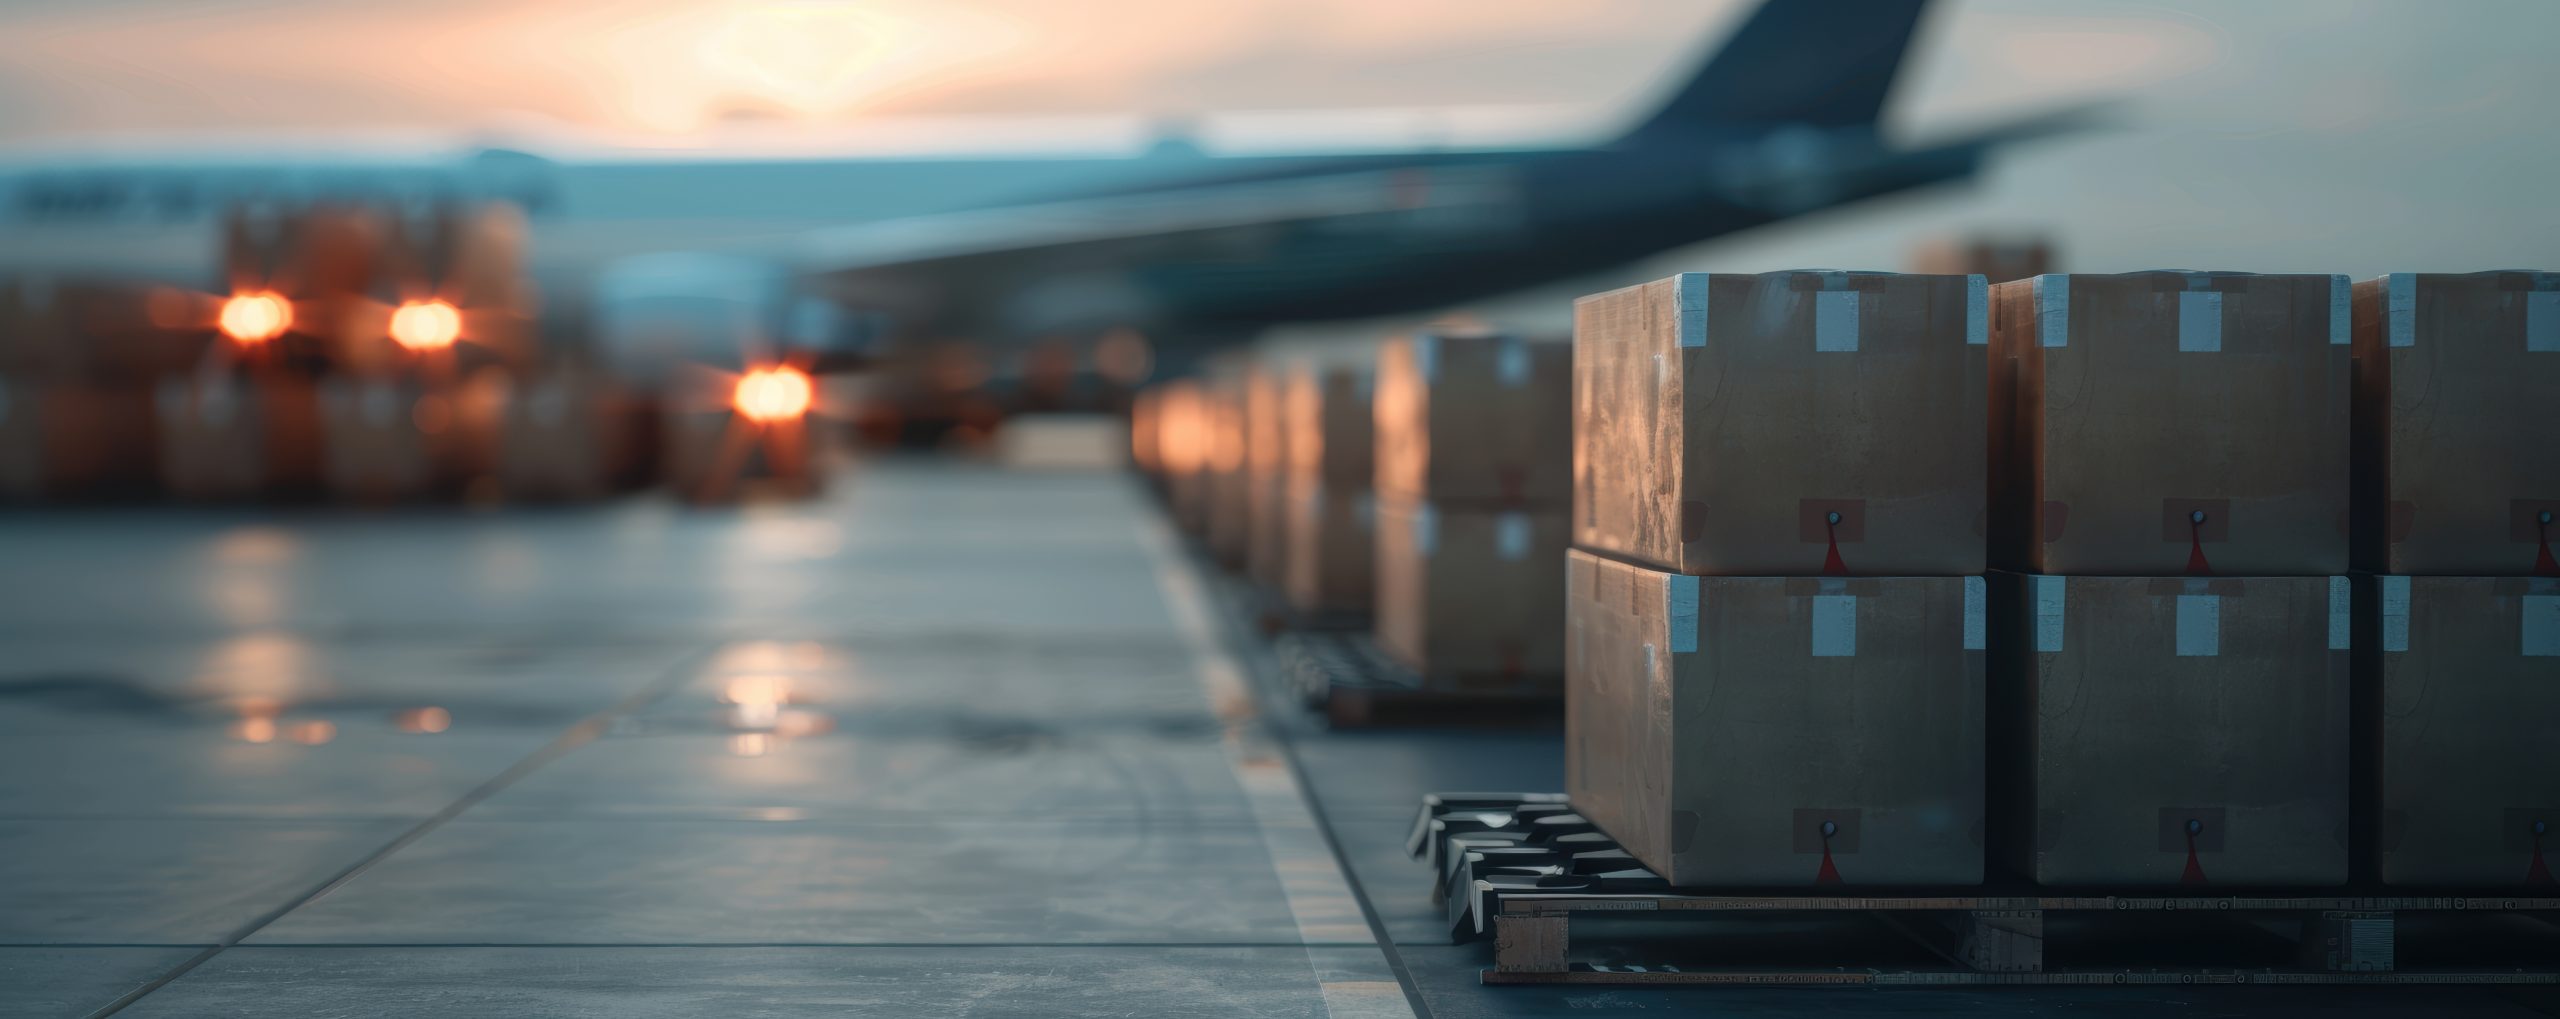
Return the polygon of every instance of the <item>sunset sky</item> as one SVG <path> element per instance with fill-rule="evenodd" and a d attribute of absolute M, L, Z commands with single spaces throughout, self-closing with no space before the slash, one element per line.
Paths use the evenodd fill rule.
<path fill-rule="evenodd" d="M 1479 0 L 1109 0 L 884 0 L 839 4 L 665 0 L 542 3 L 103 0 L 77 5 L 0 0 L 0 145 L 79 145 L 133 135 L 259 132 L 344 142 L 394 132 L 564 152 L 589 143 L 717 150 L 742 138 L 793 138 L 840 150 L 915 142 L 992 149 L 1033 137 L 1128 139 L 1177 120 L 1230 147 L 1597 138 L 1716 37 L 1745 4 L 1712 0 L 1592 0 L 1502 3 Z M 1862 262 L 1917 237 L 1980 224 L 2058 234 L 2078 269 L 2180 266 L 2363 271 L 2560 264 L 2560 140 L 2548 102 L 2560 92 L 2560 4 L 2541 0 L 2179 0 L 1947 0 L 1933 18 L 1891 123 L 1910 136 L 2098 97 L 2121 99 L 2120 128 L 2018 151 L 1969 191 L 1912 198 L 1876 212 L 1755 235 L 1717 248 L 1749 263 Z"/>

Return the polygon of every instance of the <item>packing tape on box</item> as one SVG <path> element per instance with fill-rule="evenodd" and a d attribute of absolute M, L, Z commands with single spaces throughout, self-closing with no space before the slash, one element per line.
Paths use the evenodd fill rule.
<path fill-rule="evenodd" d="M 2067 346 L 2069 317 L 2069 276 L 2061 274 L 2044 274 L 2036 277 L 2033 287 L 2037 305 L 2037 330 L 2039 347 L 2058 348 Z"/>
<path fill-rule="evenodd" d="M 2175 597 L 2175 654 L 2180 657 L 2213 657 L 2219 654 L 2219 618 L 2220 596 L 2211 594 L 2180 594 Z"/>
<path fill-rule="evenodd" d="M 1963 650 L 1985 650 L 1987 646 L 1986 635 L 1986 581 L 1980 576 L 1963 577 L 1964 605 L 1963 630 Z"/>
<path fill-rule="evenodd" d="M 1859 292 L 1826 290 L 1815 294 L 1815 349 L 1819 352 L 1857 352 L 1859 340 Z"/>
<path fill-rule="evenodd" d="M 2387 344 L 2391 347 L 2413 347 L 2415 343 L 2415 297 L 2416 279 L 2414 274 L 2394 273 L 2386 277 L 2386 306 Z"/>
<path fill-rule="evenodd" d="M 1968 276 L 1966 315 L 1967 328 L 1966 341 L 1968 345 L 1987 346 L 1989 325 L 1988 286 L 1987 276 L 1976 274 Z"/>
<path fill-rule="evenodd" d="M 2528 352 L 2545 353 L 2560 352 L 2560 292 L 2537 291 L 2526 294 L 2526 348 Z"/>
<path fill-rule="evenodd" d="M 1674 653 L 1689 653 L 1697 651 L 1701 624 L 1701 581 L 1697 576 L 1674 575 L 1667 578 L 1665 615 L 1668 621 L 1670 650 Z"/>
<path fill-rule="evenodd" d="M 2341 576 L 2329 577 L 2328 594 L 2328 638 L 2327 645 L 2330 650 L 2351 650 L 2352 645 L 2350 620 L 2352 597 L 2352 585 L 2348 578 Z"/>
<path fill-rule="evenodd" d="M 1496 519 L 1496 551 L 1498 558 L 1504 561 L 1519 561 L 1528 559 L 1532 544 L 1532 524 L 1529 516 L 1525 513 L 1513 511 L 1500 514 Z"/>
<path fill-rule="evenodd" d="M 2521 596 L 2520 654 L 2525 657 L 2560 657 L 2560 595 L 2542 595 L 2529 594 Z"/>
<path fill-rule="evenodd" d="M 2377 579 L 2380 595 L 2381 636 L 2382 648 L 2385 652 L 2407 652 L 2410 605 L 2410 578 L 2403 576 L 2384 576 Z"/>
<path fill-rule="evenodd" d="M 2219 352 L 2221 348 L 2223 294 L 2211 291 L 2189 290 L 2178 294 L 2178 349 L 2182 352 Z"/>
<path fill-rule="evenodd" d="M 2352 281 L 2347 275 L 2332 275 L 2331 280 L 2329 339 L 2330 345 L 2349 345 L 2352 341 Z"/>
<path fill-rule="evenodd" d="M 1811 656 L 1816 657 L 1854 657 L 1856 653 L 1856 636 L 1857 596 L 1849 594 L 1816 594 L 1811 598 Z"/>
<path fill-rule="evenodd" d="M 2057 653 L 2063 650 L 2066 600 L 2065 578 L 2058 576 L 2037 576 L 2032 578 L 2034 589 L 2035 617 L 2035 650 L 2040 653 Z"/>
<path fill-rule="evenodd" d="M 1708 275 L 1701 273 L 1681 273 L 1674 277 L 1674 285 L 1676 305 L 1674 326 L 1679 347 L 1705 347 L 1707 338 L 1708 300 Z"/>

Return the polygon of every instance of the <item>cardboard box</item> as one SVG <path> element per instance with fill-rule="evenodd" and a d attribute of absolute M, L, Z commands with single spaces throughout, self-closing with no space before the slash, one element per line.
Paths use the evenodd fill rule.
<path fill-rule="evenodd" d="M 1676 572 L 1721 575 L 1971 575 L 1984 569 L 1987 289 L 1980 277 L 1796 271 L 1756 275 L 1686 274 L 1578 300 L 1574 347 L 1574 543 Z"/>
<path fill-rule="evenodd" d="M 495 473 L 502 492 L 511 499 L 585 500 L 602 498 L 638 483 L 648 473 L 649 434 L 654 418 L 645 401 L 600 376 L 581 372 L 555 372 L 511 382 L 501 415 Z"/>
<path fill-rule="evenodd" d="M 1567 786 L 1574 808 L 1675 886 L 1972 885 L 1982 881 L 1985 780 L 1984 588 L 1982 578 L 1700 578 L 1654 570 L 1574 550 L 1568 564 Z"/>
<path fill-rule="evenodd" d="M 1246 431 L 1244 374 L 1240 366 L 1231 371 L 1211 377 L 1204 382 L 1203 399 L 1208 435 L 1207 460 L 1204 466 L 1208 503 L 1206 542 L 1217 563 L 1230 570 L 1243 570 L 1248 557 L 1251 514 L 1247 466 L 1249 438 Z"/>
<path fill-rule="evenodd" d="M 2371 675 L 2363 681 L 2378 810 L 2371 835 L 2381 879 L 2395 885 L 2443 888 L 2539 888 L 2546 895 L 2560 871 L 2560 768 L 2553 761 L 2560 744 L 2560 578 L 2384 576 L 2365 578 L 2368 622 L 2358 635 L 2374 642 Z"/>
<path fill-rule="evenodd" d="M 1288 372 L 1284 397 L 1285 450 L 1293 474 L 1313 478 L 1327 490 L 1370 490 L 1375 478 L 1375 416 L 1371 368 L 1301 366 Z"/>
<path fill-rule="evenodd" d="M 2355 284 L 2355 558 L 2359 569 L 2398 574 L 2560 575 L 2560 422 L 2560 273 L 2485 272 L 2464 275 L 2399 274 Z"/>
<path fill-rule="evenodd" d="M 332 494 L 351 501 L 374 504 L 453 497 L 491 468 L 500 402 L 492 388 L 493 376 L 435 387 L 413 379 L 325 378 L 319 385 L 323 483 Z"/>
<path fill-rule="evenodd" d="M 2031 237 L 1970 237 L 1944 238 L 1922 244 L 1913 252 L 1912 270 L 1919 273 L 1951 275 L 1982 275 L 1991 283 L 2009 282 L 2051 272 L 2054 261 L 2053 247 L 2047 240 Z"/>
<path fill-rule="evenodd" d="M 147 494 L 157 478 L 150 390 L 144 386 L 57 382 L 47 384 L 0 376 L 0 498 L 14 500 L 119 498 Z"/>
<path fill-rule="evenodd" d="M 1376 550 L 1374 604 L 1376 642 L 1389 656 L 1422 674 L 1426 687 L 1457 691 L 1537 692 L 1559 690 L 1563 664 L 1564 559 L 1568 526 L 1563 511 L 1456 510 L 1422 502 L 1381 497 L 1375 501 Z"/>
<path fill-rule="evenodd" d="M 2047 886 L 2070 888 L 2334 886 L 2348 880 L 2350 588 L 2345 577 L 2221 578 L 2070 577 L 1994 574 L 1990 641 L 2001 653 L 1991 673 L 1994 845 L 2018 871 Z"/>
<path fill-rule="evenodd" d="M 169 495 L 182 500 L 222 501 L 311 495 L 321 488 L 322 439 L 317 386 L 313 380 L 282 374 L 267 377 L 171 378 L 157 386 L 156 404 L 162 486 Z"/>
<path fill-rule="evenodd" d="M 1282 370 L 1269 364 L 1258 364 L 1249 369 L 1244 384 L 1244 428 L 1246 439 L 1246 511 L 1247 575 L 1258 584 L 1275 591 L 1284 584 L 1287 567 L 1286 551 L 1288 507 L 1286 487 L 1291 460 L 1287 456 L 1284 416 L 1285 379 Z"/>
<path fill-rule="evenodd" d="M 1282 589 L 1291 608 L 1303 613 L 1366 612 L 1370 607 L 1374 585 L 1375 505 L 1368 488 L 1333 489 L 1304 474 L 1289 478 L 1287 560 Z"/>
<path fill-rule="evenodd" d="M 1991 563 L 2006 570 L 2071 575 L 2323 575 L 2345 572 L 2349 431 L 2349 285 L 2344 277 L 2206 272 L 2151 272 L 2114 275 L 2049 275 L 1993 287 Z"/>
<path fill-rule="evenodd" d="M 0 281 L 0 372 L 42 381 L 142 383 L 191 368 L 205 355 L 212 306 L 174 289 L 105 282 L 27 277 Z"/>
<path fill-rule="evenodd" d="M 1375 391 L 1375 488 L 1382 497 L 1422 500 L 1445 506 L 1512 507 L 1561 510 L 1569 505 L 1572 444 L 1571 348 L 1569 344 L 1525 342 L 1514 337 L 1450 332 L 1427 332 L 1385 344 L 1380 350 Z"/>

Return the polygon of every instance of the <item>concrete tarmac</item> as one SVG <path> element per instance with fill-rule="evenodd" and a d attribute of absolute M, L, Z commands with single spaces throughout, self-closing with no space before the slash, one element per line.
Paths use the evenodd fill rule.
<path fill-rule="evenodd" d="M 2362 997 L 1577 990 L 1476 986 L 1484 946 L 1450 944 L 1400 846 L 1417 795 L 1435 788 L 1560 788 L 1555 733 L 1334 734 L 1263 709 L 1251 690 L 1258 652 L 1225 621 L 1136 482 L 1114 473 L 1032 473 L 894 460 L 858 471 L 816 502 L 697 511 L 650 499 L 559 510 L 358 512 L 140 508 L 0 514 L 0 1015 L 1309 1016 L 1612 1014 L 2334 1014 L 2340 1004 L 2444 1014 L 2532 1015 L 2499 992 Z"/>

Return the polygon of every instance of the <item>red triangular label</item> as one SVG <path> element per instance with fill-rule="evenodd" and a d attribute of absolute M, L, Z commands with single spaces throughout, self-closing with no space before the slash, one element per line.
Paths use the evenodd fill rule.
<path fill-rule="evenodd" d="M 2198 576 L 2209 576 L 2213 572 L 2201 546 L 2200 529 L 2202 525 L 2191 525 L 2191 550 L 2186 570 L 2189 575 Z"/>
<path fill-rule="evenodd" d="M 1836 525 L 1827 525 L 1828 546 L 1825 562 L 1821 570 L 1821 575 L 1832 576 L 1845 576 L 1848 572 L 1838 548 L 1836 537 Z"/>
<path fill-rule="evenodd" d="M 2534 574 L 2538 576 L 2560 576 L 2560 560 L 2555 560 L 2551 547 L 2546 526 L 2541 538 Z"/>
<path fill-rule="evenodd" d="M 2532 856 L 2525 882 L 2530 885 L 2551 885 L 2555 883 L 2553 876 L 2544 859 L 2541 837 L 2537 835 L 2534 840 Z"/>
<path fill-rule="evenodd" d="M 2196 852 L 2194 835 L 2190 834 L 2187 838 L 2187 851 L 2185 863 L 2180 882 L 2184 885 L 2204 885 L 2207 881 Z"/>
<path fill-rule="evenodd" d="M 1822 859 L 1815 881 L 1816 885 L 1836 885 L 1842 882 L 1826 840 L 1824 845 Z"/>

